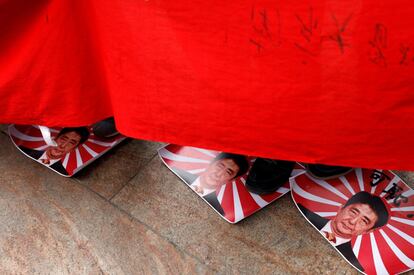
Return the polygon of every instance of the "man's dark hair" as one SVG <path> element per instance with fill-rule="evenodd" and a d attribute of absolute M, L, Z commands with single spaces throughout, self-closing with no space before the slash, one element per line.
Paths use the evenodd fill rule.
<path fill-rule="evenodd" d="M 235 176 L 234 178 L 236 178 L 246 173 L 249 167 L 249 164 L 247 159 L 245 156 L 236 154 L 221 152 L 223 153 L 218 154 L 212 162 L 215 162 L 222 159 L 229 159 L 233 160 L 238 167 L 239 167 L 239 171 L 238 172 Z"/>
<path fill-rule="evenodd" d="M 383 226 L 388 223 L 389 215 L 387 209 L 381 198 L 370 193 L 363 191 L 361 191 L 352 196 L 346 203 L 343 207 L 344 208 L 350 205 L 358 203 L 367 204 L 377 215 L 378 219 L 377 221 L 372 228 L 377 228 Z"/>
<path fill-rule="evenodd" d="M 57 136 L 57 138 L 64 134 L 71 132 L 75 132 L 81 137 L 79 143 L 80 144 L 81 144 L 86 141 L 89 137 L 90 134 L 87 128 L 85 127 L 66 127 L 61 130 Z"/>

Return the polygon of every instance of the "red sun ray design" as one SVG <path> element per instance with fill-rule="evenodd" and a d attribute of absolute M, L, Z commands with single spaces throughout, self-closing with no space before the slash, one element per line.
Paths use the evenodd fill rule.
<path fill-rule="evenodd" d="M 64 168 L 65 168 L 69 176 L 73 175 L 77 171 L 79 167 L 85 166 L 85 163 L 101 155 L 116 144 L 125 139 L 126 138 L 120 135 L 113 138 L 107 139 L 100 139 L 91 134 L 90 134 L 89 138 L 72 151 L 68 153 L 59 160 Z M 42 163 L 38 159 L 48 148 L 49 147 L 43 139 L 40 129 L 38 127 L 30 125 L 10 125 L 9 130 L 10 136 L 16 146 L 18 146 L 26 155 L 31 156 L 37 160 L 37 162 Z M 52 137 L 56 138 L 59 132 L 62 128 L 49 128 Z M 26 149 L 31 149 L 30 151 Z"/>
<path fill-rule="evenodd" d="M 371 181 L 371 176 L 374 170 L 368 169 L 358 169 L 361 171 L 362 179 L 362 180 L 364 184 L 364 190 L 371 193 L 375 193 L 373 192 L 373 188 L 375 189 L 377 187 L 373 186 L 375 187 L 372 186 Z"/>
<path fill-rule="evenodd" d="M 414 191 L 397 176 L 391 172 L 371 169 L 356 169 L 352 172 L 335 180 L 325 180 L 350 199 L 353 193 L 357 193 L 363 190 L 374 195 L 380 199 L 375 207 L 379 207 L 378 203 L 384 206 L 389 218 L 387 223 L 378 228 L 370 229 L 361 235 L 355 235 L 350 240 L 353 251 L 363 269 L 366 274 L 400 273 L 412 269 L 414 264 Z M 291 180 L 292 192 L 292 197 L 296 204 L 300 204 L 315 215 L 328 220 L 337 215 L 339 207 L 335 208 L 331 202 L 334 202 L 332 195 L 321 191 L 320 185 L 314 179 L 300 175 Z M 380 175 L 385 176 L 381 181 Z M 351 259 L 343 254 L 352 263 Z M 315 223 L 309 218 L 310 223 Z M 367 202 L 355 202 L 363 204 Z M 402 199 L 405 194 L 406 199 Z M 375 209 L 384 209 L 380 207 Z"/>
<path fill-rule="evenodd" d="M 293 179 L 293 190 L 295 191 L 293 194 L 296 202 L 306 207 L 314 205 L 315 204 L 332 206 L 336 208 L 344 204 L 346 200 L 340 197 L 315 183 L 307 174 L 303 174 L 298 176 Z"/>
<path fill-rule="evenodd" d="M 329 184 L 336 189 L 347 198 L 351 197 L 353 194 L 349 188 L 345 186 L 343 182 L 342 182 L 340 178 L 337 178 L 329 180 Z M 343 181 L 343 178 L 342 179 Z"/>
<path fill-rule="evenodd" d="M 351 239 L 351 245 L 359 262 L 367 274 L 400 273 L 412 269 L 414 264 L 414 215 L 409 216 L 414 212 L 414 191 L 409 187 L 397 176 L 389 171 L 362 169 L 355 169 L 355 171 L 348 174 L 338 180 L 326 180 L 339 190 L 346 190 L 339 187 L 342 183 L 352 194 L 351 190 L 358 192 L 362 190 L 369 192 L 381 200 L 386 209 L 389 218 L 387 224 L 373 229 L 372 233 L 356 236 Z M 328 193 L 321 193 L 312 178 L 306 178 L 302 174 L 291 180 L 292 188 L 292 197 L 296 204 L 301 204 L 314 213 L 322 216 L 320 212 L 333 212 L 332 205 L 324 203 L 324 199 L 333 200 L 332 195 Z M 406 199 L 402 199 L 401 195 L 406 195 Z M 318 195 L 315 200 L 314 194 Z M 333 218 L 331 217 L 325 216 L 325 218 Z"/>
<path fill-rule="evenodd" d="M 305 207 L 313 212 L 332 212 L 337 213 L 341 206 L 342 205 L 338 206 L 330 205 L 326 204 L 322 204 L 318 202 L 310 201 L 298 200 L 298 204 L 299 203 Z"/>
<path fill-rule="evenodd" d="M 261 207 L 259 206 L 245 187 L 241 180 L 236 180 L 236 185 L 238 193 L 238 194 L 243 211 L 244 216 L 248 216 L 260 209 Z"/>
<path fill-rule="evenodd" d="M 414 213 L 413 206 L 404 206 L 406 207 L 396 208 L 391 208 L 390 214 L 392 217 L 404 219 L 409 220 L 414 220 Z M 411 209 L 411 211 L 403 211 L 406 209 Z M 397 210 L 392 210 L 392 209 L 396 209 Z M 402 211 L 400 210 L 397 209 L 402 209 Z M 412 202 L 411 203 L 412 205 Z"/>
<path fill-rule="evenodd" d="M 112 137 L 105 138 L 101 138 L 93 134 L 92 129 L 91 127 L 87 129 L 90 133 L 88 140 L 85 142 L 89 142 L 94 140 L 96 141 L 100 141 L 106 143 L 112 143 L 119 140 L 123 138 L 119 135 L 116 135 Z M 107 147 L 106 145 L 105 147 Z"/>
<path fill-rule="evenodd" d="M 380 247 L 379 247 L 381 258 L 388 271 L 392 274 L 395 274 L 402 270 L 406 270 L 408 266 L 404 264 L 396 254 L 396 251 L 393 250 L 390 246 L 391 245 L 384 245 Z M 385 243 L 390 240 L 388 235 L 383 232 L 385 231 L 381 231 L 380 233 L 376 235 L 377 240 L 382 243 Z"/>
<path fill-rule="evenodd" d="M 32 149 L 41 148 L 47 146 L 47 144 L 43 141 L 25 141 L 17 139 L 15 139 L 15 143 L 17 146 L 21 146 Z"/>
<path fill-rule="evenodd" d="M 359 181 L 362 181 L 364 187 L 364 191 L 371 192 L 369 193 L 374 193 L 372 189 L 376 189 L 376 187 L 373 187 L 371 183 L 371 176 L 374 170 L 367 169 L 363 169 L 357 168 L 359 169 L 355 169 L 355 172 Z"/>
<path fill-rule="evenodd" d="M 345 175 L 344 177 L 348 182 L 353 183 L 352 185 L 352 189 L 353 189 L 355 193 L 357 193 L 361 191 L 366 191 L 365 188 L 365 183 L 364 185 L 362 181 L 359 180 L 357 180 L 361 178 L 357 176 L 357 171 L 359 170 L 360 172 L 360 169 L 354 169 L 354 170 Z M 359 171 L 358 174 L 359 176 Z"/>
<path fill-rule="evenodd" d="M 178 166 L 182 163 L 188 163 L 201 164 L 207 167 L 213 158 L 214 157 L 209 157 L 211 158 L 207 160 L 205 159 L 201 159 L 197 157 L 191 156 L 186 155 L 186 156 L 169 151 L 168 148 L 164 147 L 159 150 L 159 153 L 162 159 L 170 164 L 174 166 Z"/>
<path fill-rule="evenodd" d="M 231 222 L 235 222 L 234 204 L 233 193 L 233 185 L 230 183 L 229 183 L 224 186 L 224 189 L 225 187 L 223 197 L 221 203 L 221 205 L 224 211 L 226 219 L 227 219 Z"/>
<path fill-rule="evenodd" d="M 274 193 L 263 196 L 251 193 L 246 189 L 245 184 L 249 169 L 254 163 L 256 157 L 245 156 L 249 166 L 246 173 L 240 177 L 220 187 L 216 191 L 216 196 L 224 213 L 223 217 L 231 223 L 235 223 L 259 210 L 289 191 L 289 186 L 288 182 L 281 189 Z M 160 156 L 164 163 L 185 182 L 190 185 L 208 168 L 215 157 L 222 152 L 192 147 L 173 145 L 168 145 L 158 150 Z M 296 164 L 295 168 L 304 170 L 302 166 Z"/>
<path fill-rule="evenodd" d="M 15 125 L 11 125 L 10 124 L 9 129 L 10 136 L 13 142 L 16 146 L 21 147 L 32 149 L 41 148 L 46 148 L 47 146 L 41 135 L 35 135 L 37 136 L 32 135 L 32 130 L 36 130 L 39 132 L 41 132 L 37 129 L 29 126 L 16 128 Z M 30 131 L 24 129 L 31 129 Z"/>
<path fill-rule="evenodd" d="M 192 171 L 197 170 L 204 170 L 207 168 L 208 164 L 200 163 L 195 163 L 181 162 L 173 161 L 166 159 L 164 159 L 165 162 L 172 167 L 178 168 L 184 170 L 188 172 L 193 173 Z M 199 174 L 200 172 L 196 173 L 194 174 Z"/>
<path fill-rule="evenodd" d="M 389 228 L 385 227 L 375 233 L 377 237 L 381 253 L 384 264 L 388 267 L 389 271 L 393 274 L 409 269 L 414 263 L 412 259 L 414 258 L 414 254 L 413 245 L 405 239 Z"/>
<path fill-rule="evenodd" d="M 208 150 L 206 153 L 199 153 L 204 151 L 200 150 L 196 150 L 196 148 L 190 147 L 183 148 L 179 146 L 173 145 L 169 145 L 163 148 L 164 150 L 159 152 L 162 159 L 166 164 L 168 166 L 180 169 L 195 175 L 201 174 L 208 166 L 210 162 L 214 157 L 213 154 L 215 153 L 208 154 Z M 185 155 L 181 155 L 184 151 Z M 201 160 L 199 157 L 202 155 Z M 200 160 L 202 162 L 197 162 Z"/>
<path fill-rule="evenodd" d="M 25 131 L 20 131 L 15 128 L 12 126 L 9 127 L 9 128 L 11 136 L 16 139 L 18 140 L 25 141 L 42 141 L 44 137 L 40 136 L 36 136 L 30 135 L 24 132 Z"/>
<path fill-rule="evenodd" d="M 298 183 L 302 188 L 303 189 L 302 185 L 304 184 L 306 189 L 309 180 L 311 180 L 314 186 L 312 189 L 312 194 L 316 195 L 323 198 L 343 204 L 347 201 L 348 197 L 339 190 L 339 188 L 331 183 L 323 180 L 314 179 L 309 176 L 305 173 L 303 178 L 298 178 L 299 182 Z M 306 180 L 305 177 L 309 177 Z"/>
<path fill-rule="evenodd" d="M 341 206 L 340 204 L 336 205 L 332 205 L 306 199 L 300 196 L 295 193 L 292 193 L 292 197 L 293 196 L 296 203 L 301 205 L 313 212 L 337 212 L 338 210 Z"/>
<path fill-rule="evenodd" d="M 249 208 L 245 209 L 244 210 L 241 204 L 240 197 L 238 193 L 238 189 L 236 181 L 234 181 L 231 183 L 233 187 L 233 193 L 234 211 L 234 220 L 235 222 L 241 220 L 245 217 L 246 210 L 249 210 Z"/>
<path fill-rule="evenodd" d="M 391 208 L 404 208 L 408 207 L 413 206 L 414 202 L 414 191 L 412 190 L 407 186 L 403 184 L 401 184 L 397 185 L 397 189 L 398 188 L 395 194 L 390 191 L 393 189 L 387 189 L 388 194 L 383 197 L 388 203 Z"/>
<path fill-rule="evenodd" d="M 85 145 L 89 147 L 89 148 L 95 152 L 100 153 L 98 152 L 102 152 L 102 151 L 107 149 L 108 147 L 94 143 L 86 141 L 84 144 Z"/>
<path fill-rule="evenodd" d="M 290 190 L 289 184 L 288 180 L 282 187 L 282 188 L 285 192 L 281 192 L 280 190 L 281 188 L 279 188 L 276 192 L 264 195 L 260 195 L 260 197 L 268 203 L 270 203 L 276 199 L 283 195 Z"/>
<path fill-rule="evenodd" d="M 217 152 L 193 147 L 181 146 L 173 145 L 169 145 L 165 147 L 165 149 L 174 154 L 180 155 L 181 156 L 185 156 L 210 161 L 217 156 Z"/>
<path fill-rule="evenodd" d="M 395 227 L 402 230 L 407 230 L 407 232 L 413 232 L 414 230 L 414 222 L 412 218 L 411 219 L 405 218 L 396 217 L 395 215 L 392 215 L 389 220 L 388 224 L 390 224 Z"/>
<path fill-rule="evenodd" d="M 393 181 L 398 181 L 398 177 L 388 171 L 376 170 L 371 170 L 371 172 L 372 172 L 370 176 L 379 178 L 376 181 L 371 178 L 369 179 L 371 184 L 372 182 L 374 186 L 373 186 L 371 191 L 374 195 L 381 196 L 381 195 L 388 185 Z"/>
<path fill-rule="evenodd" d="M 68 159 L 66 167 L 63 163 L 63 165 L 68 173 L 69 174 L 73 174 L 73 171 L 78 167 L 77 164 L 75 152 L 71 152 L 67 154 L 68 155 L 64 157 L 66 158 L 67 157 Z"/>
<path fill-rule="evenodd" d="M 181 151 L 178 153 L 183 156 L 187 156 L 205 160 L 210 161 L 215 158 L 218 154 L 217 152 L 213 152 L 208 150 L 201 149 L 193 147 L 186 147 Z"/>
<path fill-rule="evenodd" d="M 84 146 L 80 146 L 76 149 L 78 149 L 80 157 L 81 157 L 83 163 L 85 163 L 94 157 L 93 156 L 93 155 L 86 150 Z"/>
<path fill-rule="evenodd" d="M 183 146 L 172 144 L 170 144 L 164 147 L 164 148 L 172 153 L 176 154 L 180 154 L 179 153 L 182 149 Z"/>
<path fill-rule="evenodd" d="M 390 230 L 405 240 L 410 244 L 413 246 L 414 246 L 414 231 L 411 227 L 403 225 L 400 224 L 391 220 L 391 221 L 387 222 L 389 223 L 382 229 L 386 230 L 384 229 Z"/>
<path fill-rule="evenodd" d="M 12 127 L 16 130 L 23 134 L 34 137 L 42 137 L 42 135 L 39 129 L 38 128 L 31 125 L 13 125 Z M 51 134 L 53 134 L 52 132 Z"/>
<path fill-rule="evenodd" d="M 364 272 L 368 274 L 376 274 L 375 269 L 374 259 L 373 257 L 371 245 L 371 241 L 369 235 L 364 234 L 366 235 L 362 235 L 362 237 L 358 256 L 358 260 L 363 267 L 364 268 Z"/>

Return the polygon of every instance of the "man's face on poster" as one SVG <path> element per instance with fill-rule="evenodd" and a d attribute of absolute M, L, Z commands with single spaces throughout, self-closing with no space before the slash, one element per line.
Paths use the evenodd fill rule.
<path fill-rule="evenodd" d="M 210 164 L 206 170 L 200 177 L 200 183 L 202 187 L 211 189 L 215 189 L 221 185 L 226 183 L 235 177 L 239 171 L 238 165 L 231 159 L 222 159 L 214 161 Z"/>
<path fill-rule="evenodd" d="M 332 220 L 331 225 L 333 231 L 337 236 L 348 239 L 361 234 L 366 233 L 372 229 L 378 219 L 378 215 L 374 212 L 368 204 L 359 203 L 355 203 L 340 209 L 336 217 Z"/>
<path fill-rule="evenodd" d="M 57 144 L 57 146 L 55 147 L 49 147 L 46 152 L 47 156 L 51 159 L 59 159 L 61 158 L 76 147 L 77 147 L 81 139 L 81 136 L 77 133 L 73 131 L 61 135 L 54 140 Z"/>

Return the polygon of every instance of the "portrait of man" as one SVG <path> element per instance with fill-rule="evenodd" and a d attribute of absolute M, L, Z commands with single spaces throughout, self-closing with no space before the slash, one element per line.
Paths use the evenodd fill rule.
<path fill-rule="evenodd" d="M 57 146 L 50 146 L 43 150 L 36 150 L 20 146 L 19 147 L 23 152 L 47 166 L 64 175 L 68 175 L 68 173 L 62 164 L 62 160 L 66 155 L 88 139 L 89 135 L 89 130 L 85 127 L 77 127 L 75 128 L 63 128 L 54 139 Z"/>
<path fill-rule="evenodd" d="M 351 245 L 351 239 L 359 235 L 371 233 L 378 228 L 387 224 L 389 217 L 387 209 L 381 198 L 370 193 L 363 191 L 355 194 L 339 209 L 335 217 L 331 220 L 324 218 L 309 210 L 300 204 L 298 206 L 302 212 L 307 218 L 341 253 L 348 261 L 360 270 L 365 271 L 354 254 Z"/>
<path fill-rule="evenodd" d="M 204 172 L 199 176 L 195 175 L 175 167 L 170 168 L 179 175 L 188 185 L 208 202 L 223 216 L 224 212 L 218 200 L 215 192 L 217 188 L 246 173 L 249 167 L 248 161 L 246 157 L 241 155 L 226 153 L 220 153 L 212 160 Z"/>

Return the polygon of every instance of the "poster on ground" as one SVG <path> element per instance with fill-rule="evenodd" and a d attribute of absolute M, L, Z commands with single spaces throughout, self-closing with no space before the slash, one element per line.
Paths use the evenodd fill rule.
<path fill-rule="evenodd" d="M 302 174 L 290 179 L 292 197 L 296 205 L 302 214 L 339 253 L 353 266 L 361 272 L 368 274 L 398 274 L 412 269 L 414 264 L 414 191 L 396 175 L 390 171 L 370 169 L 355 169 L 349 173 L 336 179 L 322 180 L 314 178 L 307 173 Z"/>
<path fill-rule="evenodd" d="M 260 195 L 249 191 L 245 186 L 249 171 L 256 159 L 255 157 L 230 154 L 223 152 L 216 151 L 186 146 L 180 146 L 171 144 L 159 149 L 159 154 L 165 165 L 223 218 L 230 223 L 236 223 L 249 216 L 281 197 L 289 191 L 289 180 L 274 192 L 264 195 Z M 296 164 L 292 172 L 292 176 L 304 172 L 304 168 L 300 164 Z M 237 158 L 232 161 L 227 161 L 233 158 Z M 223 176 L 217 176 L 218 173 Z"/>
<path fill-rule="evenodd" d="M 14 144 L 23 154 L 59 174 L 66 177 L 70 177 L 75 174 L 124 140 L 126 137 L 119 135 L 109 138 L 100 138 L 94 135 L 89 127 L 57 128 L 49 128 L 52 141 L 47 142 L 43 136 L 39 127 L 34 125 L 10 125 L 8 129 L 10 138 Z M 49 144 L 53 141 L 54 145 Z"/>

